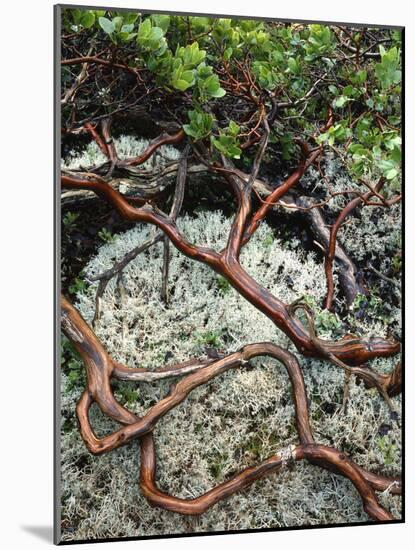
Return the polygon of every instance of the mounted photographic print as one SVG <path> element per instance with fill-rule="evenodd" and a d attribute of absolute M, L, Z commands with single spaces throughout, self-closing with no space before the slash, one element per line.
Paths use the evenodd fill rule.
<path fill-rule="evenodd" d="M 289 21 L 176 13 L 157 13 L 61 5 L 55 7 L 56 128 L 57 312 L 55 542 L 61 544 L 189 535 L 403 522 L 402 483 L 402 260 L 402 81 L 403 29 L 343 23 Z"/>

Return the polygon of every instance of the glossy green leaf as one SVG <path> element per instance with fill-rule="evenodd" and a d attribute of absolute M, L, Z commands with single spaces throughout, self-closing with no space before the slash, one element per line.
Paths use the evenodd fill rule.
<path fill-rule="evenodd" d="M 99 24 L 106 34 L 110 35 L 115 32 L 115 27 L 113 22 L 108 19 L 104 17 L 100 17 L 98 21 L 99 21 Z"/>

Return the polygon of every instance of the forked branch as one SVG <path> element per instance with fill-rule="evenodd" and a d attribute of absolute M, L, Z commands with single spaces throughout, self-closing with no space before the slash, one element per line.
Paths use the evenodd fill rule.
<path fill-rule="evenodd" d="M 152 504 L 181 514 L 199 515 L 214 504 L 263 477 L 279 470 L 289 462 L 305 459 L 314 464 L 332 470 L 348 478 L 355 486 L 361 496 L 364 508 L 371 518 L 381 521 L 393 520 L 393 516 L 379 504 L 374 491 L 391 488 L 394 493 L 400 493 L 400 482 L 398 478 L 388 478 L 367 472 L 338 450 L 315 443 L 310 423 L 306 390 L 300 366 L 294 355 L 271 343 L 250 344 L 236 352 L 207 364 L 199 363 L 193 364 L 194 371 L 172 386 L 167 396 L 150 408 L 144 416 L 139 418 L 116 401 L 111 388 L 110 380 L 112 376 L 137 380 L 144 369 L 131 369 L 132 378 L 128 377 L 128 368 L 113 361 L 86 323 L 68 300 L 62 296 L 62 328 L 82 357 L 87 371 L 87 386 L 77 406 L 77 414 L 82 436 L 89 450 L 95 454 L 107 452 L 138 438 L 141 446 L 141 468 L 140 483 L 143 493 Z M 156 486 L 155 478 L 156 468 L 156 456 L 152 432 L 159 419 L 179 404 L 196 388 L 230 369 L 247 365 L 251 359 L 258 356 L 268 356 L 277 359 L 286 369 L 292 385 L 295 410 L 295 419 L 300 445 L 273 456 L 255 466 L 245 469 L 230 480 L 224 482 L 196 499 L 186 500 L 177 498 L 160 491 Z M 108 436 L 97 438 L 90 424 L 88 413 L 93 402 L 97 403 L 103 412 L 124 426 Z M 182 375 L 189 372 L 189 363 L 153 372 L 173 376 Z"/>
<path fill-rule="evenodd" d="M 129 221 L 146 222 L 156 225 L 169 237 L 175 247 L 184 254 L 192 259 L 206 264 L 227 279 L 234 288 L 251 303 L 271 319 L 293 342 L 301 353 L 308 356 L 321 357 L 321 351 L 310 338 L 307 330 L 300 321 L 293 316 L 288 306 L 263 287 L 244 270 L 236 257 L 226 252 L 219 253 L 210 248 L 198 246 L 190 243 L 178 229 L 174 220 L 153 205 L 147 204 L 140 208 L 130 205 L 126 199 L 102 179 L 92 174 L 83 174 L 82 177 L 62 174 L 62 185 L 67 188 L 91 190 L 103 198 L 116 209 L 123 218 Z M 375 357 L 393 355 L 399 352 L 400 344 L 394 340 L 375 337 L 367 340 L 361 338 L 347 336 L 337 341 L 321 341 L 326 350 L 345 363 L 350 364 L 362 364 Z"/>

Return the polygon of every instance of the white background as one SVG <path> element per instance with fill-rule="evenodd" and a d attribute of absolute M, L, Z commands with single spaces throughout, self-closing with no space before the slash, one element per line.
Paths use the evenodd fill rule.
<path fill-rule="evenodd" d="M 0 513 L 0 543 L 5 549 L 51 547 L 53 459 L 53 200 L 53 2 L 49 0 L 33 2 L 18 0 L 2 8 L 1 26 L 0 105 L 1 166 L 0 173 L 1 227 L 0 312 L 2 344 L 1 353 L 2 389 L 0 402 L 2 407 Z M 406 378 L 406 420 L 407 525 L 397 525 L 331 529 L 117 543 L 105 548 L 127 548 L 137 545 L 148 550 L 159 549 L 168 550 L 215 547 L 228 548 L 261 545 L 264 549 L 305 546 L 323 548 L 364 548 L 389 549 L 395 547 L 408 548 L 411 537 L 415 538 L 415 501 L 414 410 L 415 406 L 414 377 L 414 264 L 413 257 L 414 225 L 414 120 L 414 65 L 415 19 L 410 12 L 410 3 L 402 0 L 369 2 L 350 0 L 340 2 L 314 1 L 279 2 L 228 0 L 160 0 L 116 1 L 106 0 L 105 6 L 173 10 L 225 14 L 399 25 L 406 25 L 407 79 L 407 123 L 406 230 L 407 249 L 406 322 L 407 341 Z M 90 5 L 101 5 L 91 0 Z"/>

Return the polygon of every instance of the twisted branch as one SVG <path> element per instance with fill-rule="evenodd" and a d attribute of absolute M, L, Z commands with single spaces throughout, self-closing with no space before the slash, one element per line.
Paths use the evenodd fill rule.
<path fill-rule="evenodd" d="M 102 179 L 93 174 L 83 174 L 83 178 L 73 175 L 63 174 L 61 180 L 64 187 L 76 189 L 85 189 L 93 191 L 113 206 L 125 220 L 139 222 L 147 222 L 160 228 L 169 238 L 177 249 L 192 259 L 206 264 L 227 279 L 234 288 L 251 303 L 271 319 L 293 342 L 302 354 L 313 357 L 321 357 L 321 350 L 309 336 L 308 331 L 292 314 L 288 306 L 273 295 L 256 281 L 244 270 L 235 256 L 227 254 L 227 251 L 219 253 L 210 248 L 191 244 L 181 233 L 172 219 L 156 207 L 147 203 L 141 208 L 134 207 L 117 191 L 110 186 Z M 321 341 L 325 349 L 347 364 L 362 364 L 374 357 L 394 355 L 399 352 L 400 346 L 399 342 L 389 339 L 374 337 L 367 340 L 355 337 L 347 336 L 337 341 Z"/>
<path fill-rule="evenodd" d="M 370 190 L 361 197 L 357 197 L 349 202 L 341 211 L 331 229 L 328 250 L 325 259 L 325 270 L 327 285 L 327 292 L 324 304 L 325 309 L 331 310 L 333 305 L 334 290 L 333 271 L 333 262 L 336 250 L 336 241 L 338 232 L 345 220 L 358 206 L 367 201 L 376 193 L 378 193 L 385 181 L 383 178 L 380 178 L 374 190 Z"/>
<path fill-rule="evenodd" d="M 234 353 L 206 364 L 200 363 L 193 365 L 194 371 L 172 386 L 167 396 L 156 404 L 142 417 L 138 417 L 119 404 L 114 397 L 110 383 L 111 377 L 126 374 L 130 369 L 112 360 L 93 332 L 68 300 L 62 296 L 62 328 L 84 360 L 87 376 L 87 386 L 77 405 L 77 414 L 81 434 L 89 450 L 96 455 L 110 451 L 136 438 L 140 438 L 141 452 L 140 484 L 143 493 L 152 504 L 182 514 L 199 515 L 217 502 L 246 487 L 255 481 L 281 469 L 289 461 L 305 460 L 345 476 L 354 484 L 362 499 L 364 509 L 372 519 L 380 521 L 392 520 L 393 516 L 380 505 L 374 492 L 391 487 L 395 495 L 400 492 L 400 479 L 374 475 L 359 467 L 350 459 L 336 449 L 315 443 L 309 420 L 307 394 L 300 366 L 294 355 L 271 343 L 251 344 Z M 155 484 L 156 466 L 156 456 L 152 432 L 159 419 L 179 404 L 196 388 L 230 369 L 247 365 L 252 358 L 263 355 L 275 358 L 285 366 L 292 385 L 296 425 L 301 445 L 271 457 L 257 465 L 244 470 L 231 479 L 219 485 L 196 499 L 186 500 L 177 498 L 160 491 Z M 97 403 L 103 412 L 124 426 L 106 437 L 97 438 L 89 422 L 88 412 L 93 402 Z M 153 371 L 153 375 L 162 371 L 163 377 L 184 374 L 190 363 Z M 145 369 L 131 369 L 133 380 Z"/>

